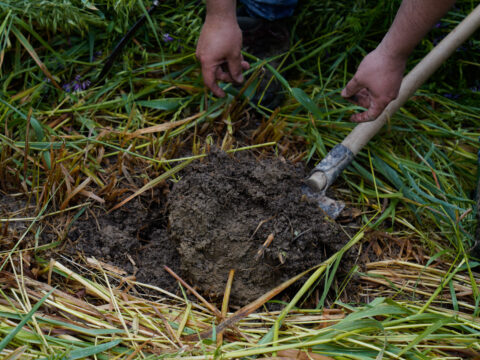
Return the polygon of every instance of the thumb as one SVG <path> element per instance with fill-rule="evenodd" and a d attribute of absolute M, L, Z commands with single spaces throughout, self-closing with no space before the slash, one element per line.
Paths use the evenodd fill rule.
<path fill-rule="evenodd" d="M 357 79 L 356 77 L 353 77 L 347 84 L 341 93 L 341 96 L 345 98 L 349 98 L 353 96 L 360 91 L 363 87 Z"/>

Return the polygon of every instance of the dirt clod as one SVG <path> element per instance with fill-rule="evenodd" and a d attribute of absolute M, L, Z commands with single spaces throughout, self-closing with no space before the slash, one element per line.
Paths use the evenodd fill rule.
<path fill-rule="evenodd" d="M 212 296 L 222 296 L 230 268 L 236 270 L 232 292 L 232 303 L 242 305 L 253 300 L 293 276 L 321 262 L 340 249 L 349 240 L 340 227 L 326 216 L 318 207 L 303 196 L 300 186 L 305 173 L 302 167 L 289 164 L 277 158 L 258 161 L 250 155 L 242 154 L 232 156 L 219 152 L 214 152 L 203 162 L 190 166 L 173 188 L 169 196 L 169 233 L 172 241 L 177 244 L 181 260 L 181 272 L 191 283 Z"/>

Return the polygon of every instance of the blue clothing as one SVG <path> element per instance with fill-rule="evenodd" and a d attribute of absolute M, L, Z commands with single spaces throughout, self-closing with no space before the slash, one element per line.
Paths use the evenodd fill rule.
<path fill-rule="evenodd" d="M 296 6 L 299 0 L 240 0 L 245 7 L 247 11 L 251 16 L 261 18 L 272 21 L 292 16 Z"/>

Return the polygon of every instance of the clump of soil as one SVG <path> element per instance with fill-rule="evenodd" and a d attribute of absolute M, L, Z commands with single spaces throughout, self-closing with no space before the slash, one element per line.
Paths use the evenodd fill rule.
<path fill-rule="evenodd" d="M 191 165 L 183 175 L 181 180 L 175 184 L 169 196 L 169 231 L 171 240 L 177 244 L 180 256 L 182 273 L 191 283 L 212 296 L 219 296 L 223 294 L 226 281 L 230 269 L 236 270 L 230 302 L 242 305 L 258 297 L 293 276 L 321 262 L 340 249 L 349 240 L 340 226 L 328 218 L 320 208 L 302 195 L 301 185 L 306 173 L 302 167 L 289 164 L 277 158 L 258 161 L 251 156 L 243 153 L 231 157 L 224 153 L 214 152 L 204 162 Z"/>

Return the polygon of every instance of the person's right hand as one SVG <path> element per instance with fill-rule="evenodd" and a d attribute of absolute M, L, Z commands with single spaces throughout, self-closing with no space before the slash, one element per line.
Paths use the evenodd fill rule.
<path fill-rule="evenodd" d="M 217 81 L 237 83 L 243 83 L 243 78 L 242 71 L 249 69 L 249 64 L 243 58 L 241 53 L 242 41 L 242 33 L 235 19 L 222 19 L 218 17 L 211 18 L 207 17 L 204 24 L 197 44 L 196 55 L 201 64 L 203 79 L 206 86 L 218 97 L 225 97 L 224 91 L 218 86 Z"/>

